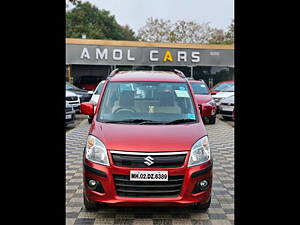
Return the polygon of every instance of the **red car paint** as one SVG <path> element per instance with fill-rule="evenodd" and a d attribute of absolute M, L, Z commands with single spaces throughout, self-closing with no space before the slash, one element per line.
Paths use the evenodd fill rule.
<path fill-rule="evenodd" d="M 196 94 L 194 93 L 195 98 L 198 106 L 201 107 L 201 116 L 204 117 L 214 116 L 216 112 L 217 109 L 216 105 L 206 104 L 209 102 L 213 100 L 213 99 L 210 93 L 206 94 Z M 206 86 L 207 90 L 209 90 L 207 86 L 204 81 L 200 80 L 189 80 L 189 83 L 198 83 L 203 84 Z"/>
<path fill-rule="evenodd" d="M 79 85 L 80 87 L 81 88 L 87 90 L 93 90 L 91 91 L 95 90 L 98 84 L 83 84 Z"/>
<path fill-rule="evenodd" d="M 223 81 L 218 83 L 212 87 L 210 92 L 212 96 L 213 95 L 214 95 L 218 93 L 219 92 L 221 91 L 219 90 L 215 90 L 215 88 L 216 88 L 220 85 L 224 83 L 234 83 L 234 81 L 232 80 L 228 81 Z"/>
<path fill-rule="evenodd" d="M 97 121 L 95 115 L 88 134 L 95 136 L 105 144 L 110 162 L 110 166 L 106 166 L 91 162 L 83 157 L 83 162 L 85 165 L 83 169 L 84 184 L 83 193 L 90 202 L 98 202 L 105 203 L 109 205 L 128 206 L 180 206 L 195 203 L 207 203 L 210 199 L 211 195 L 212 173 L 212 160 L 197 166 L 187 167 L 191 149 L 194 143 L 207 134 L 205 127 L 201 119 L 200 112 L 197 106 L 196 100 L 192 94 L 191 96 L 200 122 L 189 124 L 163 125 L 112 124 L 110 123 L 102 123 Z M 131 170 L 148 171 L 168 171 L 169 176 L 176 175 L 184 175 L 184 180 L 182 185 L 180 194 L 175 197 L 122 197 L 117 194 L 114 181 L 113 174 L 125 175 L 129 175 Z M 181 167 L 150 168 L 130 167 L 115 166 L 111 153 L 112 150 L 139 152 L 163 152 L 184 151 L 188 151 L 184 163 Z M 166 72 L 156 72 L 140 72 L 138 75 L 129 73 L 124 74 L 120 72 L 113 77 L 108 79 L 104 86 L 100 96 L 95 113 L 96 115 L 101 106 L 101 102 L 107 86 L 109 82 L 118 81 L 150 81 L 173 82 L 188 82 L 174 73 Z M 91 190 L 87 185 L 87 178 L 96 180 L 102 184 L 105 193 L 101 193 Z M 203 179 L 207 179 L 210 183 L 209 188 L 196 194 L 192 193 L 196 183 Z M 86 103 L 80 105 L 87 114 L 94 112 Z M 105 172 L 106 177 L 98 175 L 92 170 Z M 201 174 L 196 177 L 192 178 L 191 174 L 201 171 Z M 191 93 L 191 86 L 188 84 Z M 92 169 L 85 169 L 87 167 Z"/>

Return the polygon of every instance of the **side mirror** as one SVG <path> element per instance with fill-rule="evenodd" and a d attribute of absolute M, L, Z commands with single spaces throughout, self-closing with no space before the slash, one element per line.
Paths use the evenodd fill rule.
<path fill-rule="evenodd" d="M 90 103 L 81 103 L 80 105 L 80 109 L 81 113 L 85 115 L 94 116 L 94 105 Z"/>
<path fill-rule="evenodd" d="M 88 95 L 89 94 L 93 95 L 94 91 L 88 91 Z"/>

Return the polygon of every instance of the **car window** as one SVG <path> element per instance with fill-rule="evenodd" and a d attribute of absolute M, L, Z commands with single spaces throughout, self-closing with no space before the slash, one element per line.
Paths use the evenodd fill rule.
<path fill-rule="evenodd" d="M 99 122 L 130 120 L 148 120 L 160 122 L 168 122 L 176 120 L 185 119 L 196 120 L 197 118 L 195 109 L 187 83 L 167 82 L 109 82 L 106 87 L 97 118 Z"/>
<path fill-rule="evenodd" d="M 198 94 L 207 95 L 209 94 L 209 91 L 207 87 L 204 83 L 196 82 L 192 82 L 189 84 L 191 84 L 194 94 Z"/>
<path fill-rule="evenodd" d="M 234 85 L 231 86 L 223 89 L 222 88 L 222 92 L 234 92 Z"/>
<path fill-rule="evenodd" d="M 70 85 L 66 84 L 66 90 L 74 89 L 70 86 Z"/>
<path fill-rule="evenodd" d="M 66 83 L 66 90 L 69 90 L 78 89 L 78 88 L 68 83 Z"/>
<path fill-rule="evenodd" d="M 104 82 L 100 82 L 100 83 L 94 93 L 94 94 L 99 95 L 100 95 L 101 92 L 104 85 Z"/>
<path fill-rule="evenodd" d="M 235 83 L 222 83 L 218 85 L 214 88 L 211 90 L 219 91 L 224 90 L 222 89 L 227 88 L 233 85 Z"/>

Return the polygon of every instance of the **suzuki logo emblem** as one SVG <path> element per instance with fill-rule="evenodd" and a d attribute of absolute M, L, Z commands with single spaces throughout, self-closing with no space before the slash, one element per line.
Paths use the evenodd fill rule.
<path fill-rule="evenodd" d="M 147 160 L 143 162 L 145 163 L 145 164 L 149 166 L 155 163 L 153 161 L 154 159 L 150 156 L 147 157 L 143 159 Z"/>

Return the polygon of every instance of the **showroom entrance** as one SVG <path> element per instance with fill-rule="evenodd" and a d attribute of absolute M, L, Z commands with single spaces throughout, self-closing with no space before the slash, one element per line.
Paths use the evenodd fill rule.
<path fill-rule="evenodd" d="M 118 68 L 121 70 L 156 70 L 171 71 L 175 69 L 181 70 L 188 77 L 192 77 L 195 79 L 203 79 L 210 87 L 221 81 L 230 80 L 234 80 L 234 49 L 233 45 L 210 45 L 188 44 L 162 43 L 137 42 L 131 41 L 92 40 L 87 39 L 66 39 L 66 80 L 72 83 L 76 86 L 80 86 L 80 82 L 84 80 L 94 80 L 93 78 L 100 80 L 105 79 L 113 69 Z"/>

